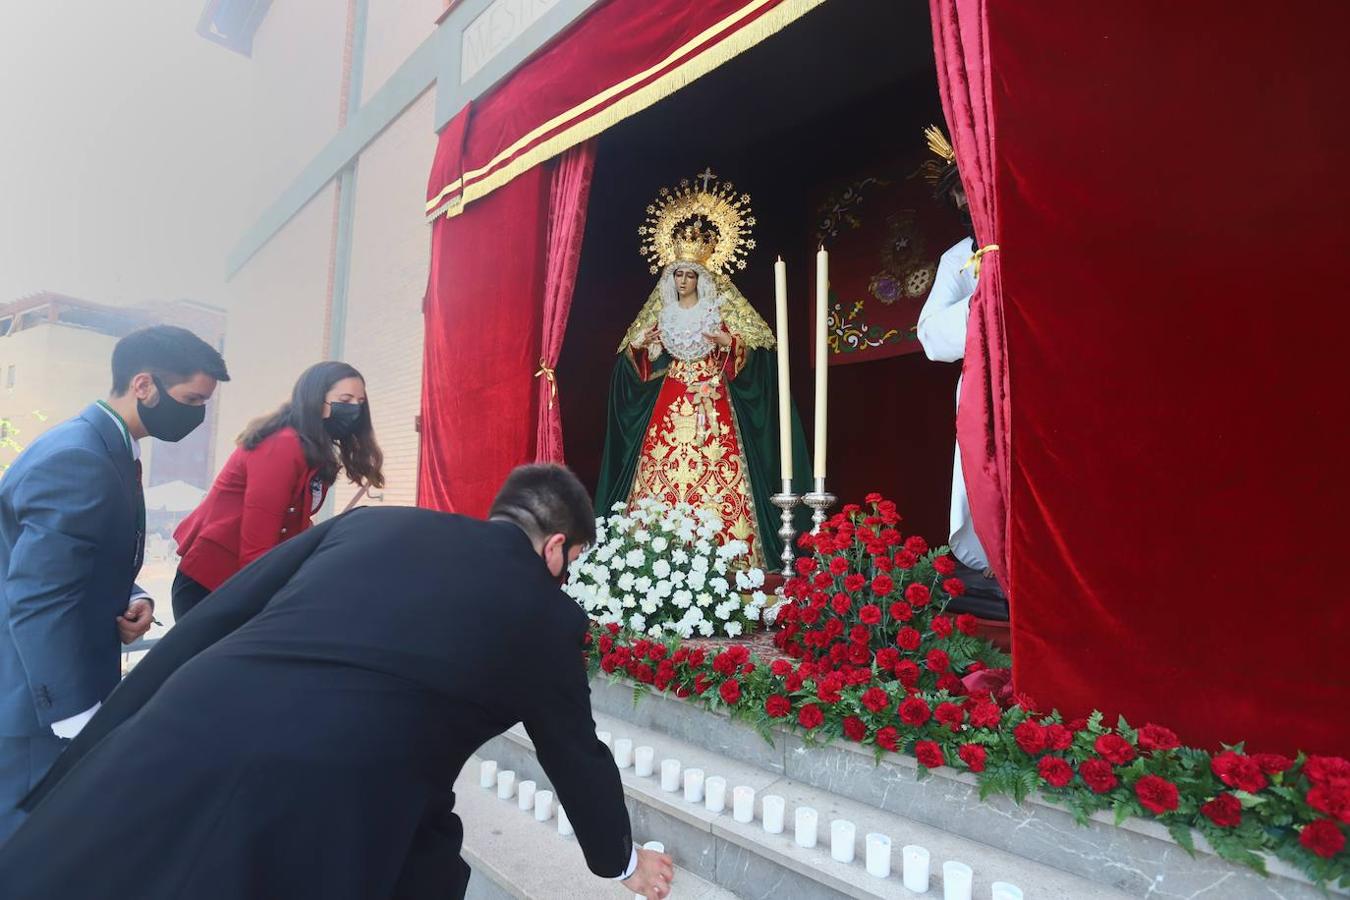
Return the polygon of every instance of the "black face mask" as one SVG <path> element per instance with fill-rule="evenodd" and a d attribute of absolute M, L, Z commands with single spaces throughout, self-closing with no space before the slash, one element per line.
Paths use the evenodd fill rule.
<path fill-rule="evenodd" d="M 340 440 L 353 434 L 360 422 L 363 410 L 361 404 L 342 402 L 330 402 L 330 416 L 324 420 L 324 427 L 329 436 L 336 440 Z"/>
<path fill-rule="evenodd" d="M 562 554 L 563 564 L 561 573 L 553 578 L 560 587 L 564 586 L 568 581 L 570 574 L 570 566 L 567 561 L 570 550 L 570 544 L 565 542 L 562 547 Z M 549 563 L 546 552 L 539 554 L 547 569 Z"/>
<path fill-rule="evenodd" d="M 138 399 L 137 404 L 139 418 L 150 436 L 165 442 L 179 442 L 204 422 L 206 410 L 204 405 L 196 406 L 183 403 L 173 398 L 157 376 L 151 376 L 158 390 L 159 401 L 154 407 L 148 406 Z"/>

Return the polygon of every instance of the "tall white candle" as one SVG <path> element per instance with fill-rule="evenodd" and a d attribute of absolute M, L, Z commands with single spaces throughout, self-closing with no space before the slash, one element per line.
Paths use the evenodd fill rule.
<path fill-rule="evenodd" d="M 496 761 L 492 760 L 485 760 L 480 765 L 480 787 L 487 789 L 494 787 L 497 779 L 497 771 L 498 765 Z"/>
<path fill-rule="evenodd" d="M 512 798 L 515 792 L 515 772 L 508 770 L 504 771 L 500 771 L 497 776 L 497 797 L 504 800 Z"/>
<path fill-rule="evenodd" d="M 853 862 L 855 857 L 856 828 L 854 824 L 848 820 L 836 819 L 831 822 L 831 854 L 833 859 L 839 862 L 848 864 Z"/>
<path fill-rule="evenodd" d="M 1001 882 L 994 882 L 991 887 L 992 900 L 1023 900 L 1023 893 L 1021 889 L 1011 883 Z"/>
<path fill-rule="evenodd" d="M 944 900 L 972 900 L 973 871 L 970 866 L 962 862 L 949 860 L 943 863 L 943 892 Z"/>
<path fill-rule="evenodd" d="M 720 813 L 724 811 L 726 798 L 726 782 L 725 778 L 718 776 L 707 777 L 705 784 L 705 809 L 713 813 Z"/>
<path fill-rule="evenodd" d="M 782 480 L 790 480 L 793 475 L 793 465 L 791 435 L 791 416 L 786 267 L 780 256 L 774 266 L 775 280 L 778 377 L 778 410 L 780 449 L 780 476 Z"/>
<path fill-rule="evenodd" d="M 645 745 L 635 748 L 634 755 L 635 774 L 641 777 L 648 777 L 652 776 L 654 768 L 654 748 Z"/>
<path fill-rule="evenodd" d="M 878 833 L 869 833 L 866 838 L 866 871 L 875 878 L 888 878 L 891 873 L 891 856 L 892 850 L 891 839 L 886 835 Z"/>
<path fill-rule="evenodd" d="M 664 759 L 661 763 L 661 788 L 667 792 L 674 792 L 680 790 L 681 785 L 680 781 L 681 765 L 680 761 L 676 759 Z"/>
<path fill-rule="evenodd" d="M 704 795 L 705 779 L 703 770 L 695 768 L 685 769 L 683 776 L 684 801 L 691 803 L 702 803 Z"/>
<path fill-rule="evenodd" d="M 800 806 L 795 809 L 794 820 L 794 838 L 797 845 L 806 848 L 813 848 L 817 845 L 818 829 L 818 816 L 815 809 L 804 806 Z"/>
<path fill-rule="evenodd" d="M 534 800 L 534 816 L 536 821 L 545 822 L 549 820 L 552 816 L 552 809 L 554 796 L 552 791 L 545 790 L 540 790 L 536 792 Z"/>
<path fill-rule="evenodd" d="M 733 817 L 735 821 L 743 824 L 752 822 L 754 818 L 755 790 L 747 786 L 736 786 L 733 791 Z"/>
<path fill-rule="evenodd" d="M 613 748 L 613 753 L 616 765 L 619 769 L 624 769 L 633 765 L 633 743 L 631 739 L 625 738 L 620 738 L 614 741 Z"/>
<path fill-rule="evenodd" d="M 557 823 L 558 833 L 563 836 L 569 836 L 573 834 L 573 828 L 567 815 L 564 808 L 560 805 L 557 812 Z"/>
<path fill-rule="evenodd" d="M 518 808 L 523 811 L 532 811 L 534 806 L 535 796 L 537 786 L 535 782 L 531 780 L 525 780 L 520 782 L 517 789 L 518 793 Z"/>
<path fill-rule="evenodd" d="M 822 246 L 817 254 L 815 380 L 815 406 L 814 410 L 815 440 L 813 465 L 815 479 L 823 479 L 826 475 L 827 390 L 828 380 L 828 317 L 829 295 L 828 253 Z"/>
<path fill-rule="evenodd" d="M 905 888 L 918 893 L 926 892 L 929 888 L 930 853 L 926 848 L 916 845 L 906 845 L 903 849 L 903 881 Z"/>
<path fill-rule="evenodd" d="M 762 799 L 762 826 L 765 832 L 773 834 L 782 833 L 784 827 L 785 809 L 785 800 L 782 796 L 774 795 L 765 795 Z"/>

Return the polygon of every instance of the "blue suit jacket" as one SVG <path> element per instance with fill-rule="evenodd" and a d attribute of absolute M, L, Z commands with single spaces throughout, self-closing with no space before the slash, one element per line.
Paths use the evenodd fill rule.
<path fill-rule="evenodd" d="M 135 463 L 118 424 L 96 404 L 36 439 L 0 479 L 0 615 L 0 736 L 30 736 L 49 733 L 50 724 L 80 713 L 105 699 L 120 680 L 120 642 L 115 618 L 124 612 L 132 595 L 144 538 L 138 523 L 142 495 Z"/>

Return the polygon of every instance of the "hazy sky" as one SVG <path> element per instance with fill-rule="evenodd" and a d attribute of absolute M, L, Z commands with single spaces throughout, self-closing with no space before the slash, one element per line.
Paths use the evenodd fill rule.
<path fill-rule="evenodd" d="M 195 34 L 205 0 L 4 0 L 0 17 L 0 304 L 42 289 L 118 304 L 186 297 L 221 303 L 225 254 L 246 226 L 241 214 L 241 112 L 245 107 L 249 60 Z"/>

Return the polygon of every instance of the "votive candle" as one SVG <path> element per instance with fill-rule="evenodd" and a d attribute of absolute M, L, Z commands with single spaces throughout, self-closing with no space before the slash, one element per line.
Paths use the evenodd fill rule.
<path fill-rule="evenodd" d="M 754 821 L 755 790 L 747 786 L 736 786 L 733 791 L 733 819 L 740 823 L 749 823 Z"/>
<path fill-rule="evenodd" d="M 962 862 L 949 860 L 944 862 L 942 867 L 943 877 L 943 894 L 944 900 L 972 900 L 973 871 L 970 866 Z"/>
<path fill-rule="evenodd" d="M 662 759 L 661 766 L 661 788 L 667 792 L 675 792 L 680 790 L 681 784 L 680 778 L 681 764 L 678 759 Z"/>
<path fill-rule="evenodd" d="M 495 786 L 497 778 L 498 763 L 494 760 L 486 760 L 480 763 L 480 788 L 489 789 Z"/>
<path fill-rule="evenodd" d="M 620 738 L 614 741 L 613 748 L 613 753 L 616 765 L 620 769 L 626 769 L 633 765 L 633 743 L 631 739 L 625 738 Z"/>
<path fill-rule="evenodd" d="M 726 803 L 726 779 L 717 775 L 706 778 L 704 787 L 705 793 L 704 801 L 706 810 L 713 813 L 720 813 L 724 811 Z"/>
<path fill-rule="evenodd" d="M 536 790 L 537 786 L 535 782 L 531 780 L 524 780 L 519 783 L 517 790 L 518 795 L 517 800 L 519 809 L 523 811 L 533 811 Z"/>
<path fill-rule="evenodd" d="M 805 806 L 798 806 L 794 814 L 794 836 L 796 844 L 804 848 L 813 848 L 817 845 L 818 817 L 816 810 Z"/>
<path fill-rule="evenodd" d="M 552 809 L 554 796 L 552 791 L 544 790 L 540 790 L 535 793 L 534 808 L 534 816 L 536 821 L 545 822 L 549 820 L 552 816 Z"/>
<path fill-rule="evenodd" d="M 498 772 L 497 779 L 497 797 L 504 800 L 512 798 L 515 792 L 515 772 L 508 770 Z"/>
<path fill-rule="evenodd" d="M 833 859 L 842 863 L 851 864 L 855 857 L 856 827 L 850 820 L 836 819 L 831 822 L 831 854 Z"/>
<path fill-rule="evenodd" d="M 785 805 L 785 799 L 777 795 L 765 795 L 762 800 L 762 826 L 765 832 L 773 834 L 782 833 L 784 827 Z"/>
<path fill-rule="evenodd" d="M 703 769 L 692 768 L 684 770 L 683 777 L 684 800 L 689 803 L 699 803 L 703 801 L 705 786 L 705 778 Z"/>
<path fill-rule="evenodd" d="M 635 748 L 634 757 L 635 774 L 641 777 L 651 777 L 653 773 L 654 761 L 654 748 L 643 745 Z"/>
<path fill-rule="evenodd" d="M 917 845 L 905 845 L 903 849 L 903 884 L 909 890 L 920 893 L 926 892 L 929 888 L 930 853 L 927 849 Z"/>
<path fill-rule="evenodd" d="M 573 834 L 573 829 L 569 818 L 566 813 L 564 808 L 560 805 L 557 812 L 557 823 L 558 833 L 563 836 L 569 836 Z"/>
<path fill-rule="evenodd" d="M 597 738 L 608 748 L 612 748 L 612 742 L 613 740 L 612 733 L 607 731 L 597 731 Z"/>
<path fill-rule="evenodd" d="M 871 876 L 884 879 L 890 877 L 892 866 L 892 846 L 891 839 L 886 835 L 878 833 L 869 833 L 866 837 L 866 870 Z"/>
<path fill-rule="evenodd" d="M 1018 887 L 1010 883 L 1001 881 L 992 883 L 991 890 L 992 900 L 1023 900 L 1023 891 Z"/>

